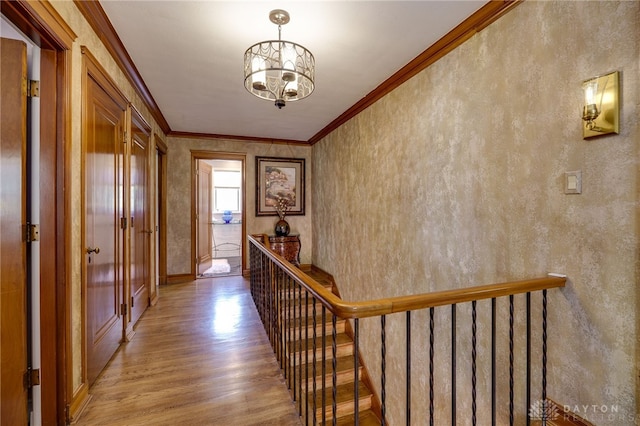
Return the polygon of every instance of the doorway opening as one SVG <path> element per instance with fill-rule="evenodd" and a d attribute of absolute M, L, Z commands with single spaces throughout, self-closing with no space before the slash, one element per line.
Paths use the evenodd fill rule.
<path fill-rule="evenodd" d="M 244 156 L 214 153 L 208 153 L 203 159 L 203 152 L 194 157 L 196 172 L 196 211 L 195 215 L 197 248 L 196 263 L 197 278 L 204 278 L 242 275 L 245 265 L 244 245 L 245 233 L 245 201 Z"/>

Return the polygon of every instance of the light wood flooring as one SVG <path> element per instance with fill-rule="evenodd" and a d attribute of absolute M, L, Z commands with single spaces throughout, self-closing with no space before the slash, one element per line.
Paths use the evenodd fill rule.
<path fill-rule="evenodd" d="M 300 426 L 300 421 L 250 295 L 247 280 L 240 276 L 201 279 L 188 283 L 160 287 L 160 299 L 157 305 L 148 309 L 138 323 L 133 341 L 123 344 L 90 390 L 92 399 L 76 424 L 83 425 L 259 425 Z"/>

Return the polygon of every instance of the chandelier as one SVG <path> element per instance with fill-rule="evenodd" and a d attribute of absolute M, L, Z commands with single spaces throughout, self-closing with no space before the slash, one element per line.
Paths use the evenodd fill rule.
<path fill-rule="evenodd" d="M 268 100 L 274 100 L 276 106 L 280 109 L 286 105 L 286 101 L 294 101 L 302 99 L 310 95 L 314 89 L 314 75 L 315 61 L 313 55 L 304 47 L 292 42 L 281 40 L 281 27 L 289 22 L 290 16 L 286 10 L 277 9 L 271 11 L 269 15 L 271 22 L 278 25 L 278 40 L 269 40 L 254 44 L 246 50 L 244 57 L 244 85 L 249 92 L 260 98 Z"/>

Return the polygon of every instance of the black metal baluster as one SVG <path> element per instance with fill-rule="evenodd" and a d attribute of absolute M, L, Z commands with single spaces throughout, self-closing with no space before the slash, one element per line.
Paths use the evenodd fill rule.
<path fill-rule="evenodd" d="M 452 420 L 451 422 L 452 426 L 456 426 L 456 304 L 452 304 L 451 307 L 451 400 L 451 416 Z"/>
<path fill-rule="evenodd" d="M 332 415 L 333 425 L 336 426 L 337 398 L 337 379 L 336 372 L 337 344 L 336 321 L 336 315 L 332 313 Z"/>
<path fill-rule="evenodd" d="M 268 310 L 267 323 L 268 323 L 267 327 L 269 339 L 273 347 L 275 348 L 274 331 L 273 332 L 274 317 L 275 313 L 273 304 L 274 300 L 274 291 L 278 288 L 279 284 L 279 280 L 275 280 L 275 282 L 272 282 L 269 288 L 267 300 Z"/>
<path fill-rule="evenodd" d="M 491 425 L 496 426 L 496 298 L 492 298 L 491 301 L 491 420 Z"/>
<path fill-rule="evenodd" d="M 529 408 L 531 407 L 531 293 L 527 291 L 526 296 L 526 401 L 525 405 L 526 419 L 526 425 L 529 426 L 530 422 Z"/>
<path fill-rule="evenodd" d="M 292 370 L 293 378 L 293 384 L 292 391 L 294 403 L 298 401 L 297 382 L 298 382 L 297 369 L 297 357 L 296 351 L 298 343 L 296 339 L 298 327 L 299 327 L 299 318 L 296 318 L 296 290 L 297 289 L 293 288 L 293 293 L 291 301 L 292 305 L 292 313 L 291 313 L 294 325 L 293 332 L 291 338 L 291 350 L 293 361 L 293 372 Z M 290 284 L 293 286 L 293 283 Z"/>
<path fill-rule="evenodd" d="M 261 316 L 261 320 L 265 325 L 266 321 L 265 317 L 266 311 L 266 289 L 269 282 L 270 284 L 270 276 L 267 276 L 265 280 L 262 283 L 260 291 L 260 296 Z M 271 262 L 270 261 L 268 264 L 269 271 L 273 270 L 273 266 Z"/>
<path fill-rule="evenodd" d="M 430 310 L 430 340 L 429 347 L 430 345 L 429 354 L 429 406 L 430 426 L 434 426 L 434 310 L 433 306 Z"/>
<path fill-rule="evenodd" d="M 278 352 L 280 355 L 280 368 L 284 371 L 286 371 L 286 364 L 287 360 L 286 347 L 287 319 L 287 305 L 286 307 L 287 300 L 283 300 L 284 294 L 284 289 L 281 289 L 278 285 L 278 288 L 276 288 L 276 292 L 278 300 L 278 315 L 280 315 L 280 334 L 278 337 Z M 286 378 L 286 372 L 285 375 Z"/>
<path fill-rule="evenodd" d="M 297 323 L 295 316 L 295 290 L 293 289 L 290 281 L 287 281 L 287 287 L 288 301 L 289 305 L 288 312 L 290 320 L 288 343 L 287 347 L 289 355 L 288 364 L 290 379 L 290 388 L 292 392 L 292 396 L 294 403 L 296 400 L 296 394 L 295 390 L 296 382 L 295 366 L 296 368 L 295 338 Z"/>
<path fill-rule="evenodd" d="M 271 274 L 268 274 L 265 280 L 261 283 L 260 296 L 261 316 L 261 320 L 265 325 L 266 321 L 265 314 L 266 316 L 266 289 L 268 285 L 271 281 Z M 268 270 L 270 273 L 273 269 L 273 265 L 270 261 L 268 264 Z"/>
<path fill-rule="evenodd" d="M 313 297 L 313 304 L 312 308 L 313 322 L 313 352 L 312 363 L 313 361 L 312 372 L 313 377 L 312 396 L 313 400 L 312 402 L 313 416 L 313 420 L 312 424 L 315 426 L 317 423 L 317 402 L 317 385 L 316 381 L 317 373 L 316 368 L 317 358 L 316 353 L 317 347 L 316 343 L 317 333 L 316 329 L 317 325 L 317 321 L 316 317 L 317 313 L 316 308 L 316 299 L 317 298 Z"/>
<path fill-rule="evenodd" d="M 279 287 L 271 285 L 269 293 L 269 303 L 272 304 L 269 316 L 269 338 L 273 352 L 276 358 L 280 363 L 280 346 L 278 340 L 279 331 L 278 328 L 280 311 L 278 309 L 279 305 L 278 288 Z"/>
<path fill-rule="evenodd" d="M 542 293 L 543 295 L 542 322 L 542 393 L 541 397 L 542 397 L 543 421 L 543 425 L 546 425 L 547 401 L 546 389 L 547 385 L 547 291 L 545 288 Z"/>
<path fill-rule="evenodd" d="M 359 319 L 355 317 L 354 322 L 354 368 L 355 372 L 354 389 L 354 412 L 355 426 L 359 426 L 359 373 L 358 375 L 359 367 Z"/>
<path fill-rule="evenodd" d="M 298 315 L 299 326 L 298 331 L 298 345 L 297 343 L 298 351 L 298 398 L 299 412 L 302 416 L 302 351 L 303 350 L 302 331 L 303 320 L 302 315 L 302 296 L 301 291 L 302 287 L 300 284 L 296 283 L 298 291 L 297 295 Z"/>
<path fill-rule="evenodd" d="M 279 314 L 277 310 L 278 296 L 277 296 L 283 280 L 279 277 L 269 286 L 268 302 L 269 308 L 269 314 L 268 318 L 269 324 L 269 332 L 270 338 L 275 352 L 277 348 L 276 339 L 277 329 L 276 331 L 277 323 L 277 317 Z"/>
<path fill-rule="evenodd" d="M 263 254 L 260 254 L 261 258 L 262 266 L 260 273 L 259 280 L 256 282 L 254 298 L 254 301 L 256 305 L 256 308 L 261 319 L 262 311 L 261 313 L 260 296 L 261 286 L 265 279 L 266 272 L 265 271 L 266 267 L 264 264 L 264 259 L 262 259 Z"/>
<path fill-rule="evenodd" d="M 476 403 L 476 373 L 477 371 L 476 366 L 477 348 L 476 350 L 477 332 L 477 328 L 476 301 L 472 301 L 472 423 L 474 426 L 477 424 L 476 419 L 477 412 Z"/>
<path fill-rule="evenodd" d="M 282 288 L 277 288 L 277 298 L 279 305 L 279 311 L 280 315 L 279 322 L 280 322 L 279 329 L 280 327 L 279 336 L 279 343 L 280 361 L 282 372 L 286 371 L 286 358 L 287 358 L 285 346 L 286 342 L 285 338 L 285 334 L 287 325 L 286 308 L 286 299 L 283 299 L 282 292 Z M 286 379 L 286 372 L 285 376 Z"/>
<path fill-rule="evenodd" d="M 322 425 L 326 425 L 326 308 L 323 304 L 322 309 L 322 367 L 321 366 L 322 374 L 322 399 L 321 403 L 322 409 Z"/>
<path fill-rule="evenodd" d="M 406 425 L 409 426 L 411 422 L 411 311 L 407 311 L 406 314 L 406 380 L 407 384 L 406 389 Z M 385 417 L 383 414 L 382 425 L 384 426 L 386 423 Z"/>
<path fill-rule="evenodd" d="M 308 312 L 309 308 L 308 304 L 309 304 L 308 292 L 305 290 L 305 350 L 305 425 L 308 425 L 309 419 L 309 376 L 308 378 L 309 370 L 309 348 L 308 323 L 309 319 Z"/>
<path fill-rule="evenodd" d="M 284 376 L 287 381 L 287 385 L 291 390 L 291 356 L 292 352 L 291 347 L 291 289 L 289 286 L 285 287 L 283 285 L 283 291 L 285 300 L 286 324 L 284 331 L 285 333 L 285 342 L 284 349 L 286 358 L 285 361 L 285 372 Z"/>
<path fill-rule="evenodd" d="M 386 315 L 381 315 L 381 381 L 381 421 L 383 426 L 385 425 L 386 409 Z"/>
<path fill-rule="evenodd" d="M 509 409 L 510 425 L 513 426 L 514 422 L 514 296 L 510 294 L 509 299 L 510 303 L 509 324 Z"/>
<path fill-rule="evenodd" d="M 271 297 L 272 289 L 278 286 L 279 280 L 279 275 L 276 279 L 269 283 L 265 296 L 265 303 L 266 311 L 264 327 L 268 337 L 271 343 L 273 343 L 272 336 L 271 324 L 272 320 Z"/>

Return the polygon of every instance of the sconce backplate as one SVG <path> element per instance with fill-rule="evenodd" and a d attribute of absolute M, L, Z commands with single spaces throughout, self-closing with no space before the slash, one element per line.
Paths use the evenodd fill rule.
<path fill-rule="evenodd" d="M 594 128 L 589 130 L 587 122 L 582 121 L 583 131 L 583 139 L 614 133 L 619 134 L 619 71 L 614 72 L 598 77 L 598 96 L 602 93 L 601 111 L 599 115 L 594 121 Z M 599 91 L 602 86 L 602 92 Z"/>

